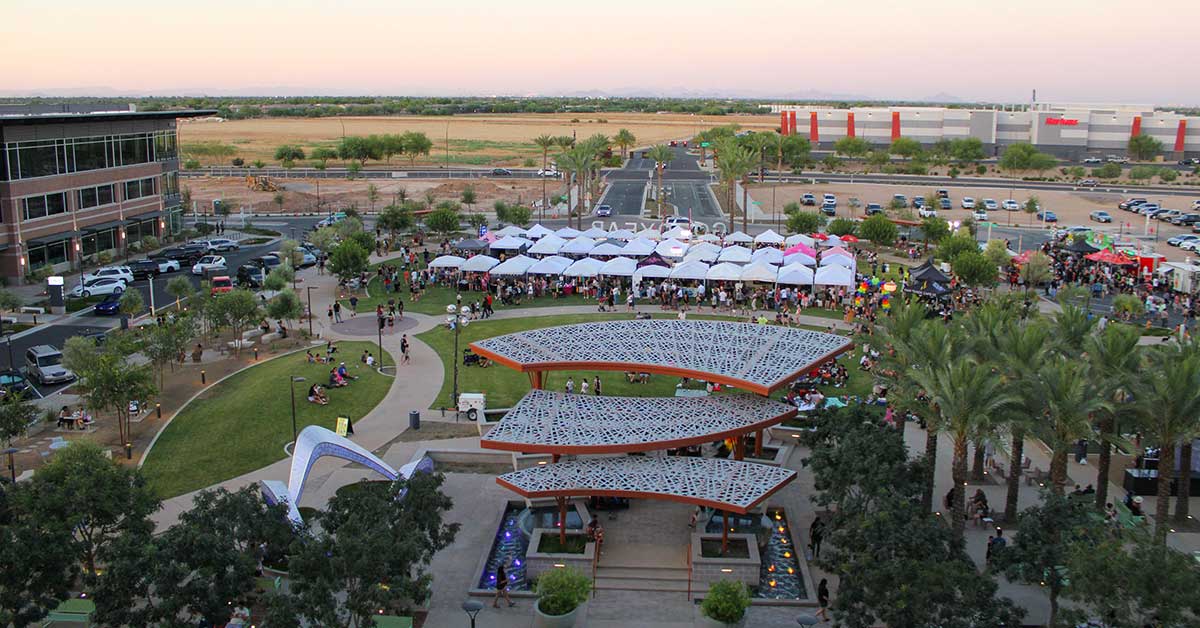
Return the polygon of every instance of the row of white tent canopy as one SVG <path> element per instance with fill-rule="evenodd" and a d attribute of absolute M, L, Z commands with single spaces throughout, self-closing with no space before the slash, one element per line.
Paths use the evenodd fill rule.
<path fill-rule="evenodd" d="M 575 260 L 555 255 L 540 259 L 518 255 L 502 261 L 486 255 L 478 255 L 469 259 L 453 256 L 441 256 L 431 261 L 431 268 L 452 268 L 467 272 L 487 272 L 493 276 L 548 275 L 581 278 L 604 277 L 631 277 L 636 284 L 646 278 L 777 283 L 790 285 L 853 286 L 855 275 L 852 257 L 849 264 L 828 263 L 815 270 L 802 263 L 795 262 L 779 267 L 765 261 L 757 261 L 744 266 L 729 262 L 720 262 L 712 265 L 696 259 L 686 260 L 672 267 L 653 265 L 638 267 L 638 261 L 628 257 L 618 257 L 605 261 L 589 257 Z"/>
<path fill-rule="evenodd" d="M 763 261 L 779 265 L 797 262 L 814 265 L 818 262 L 814 257 L 802 252 L 785 255 L 782 249 L 772 246 L 768 246 L 754 250 L 736 244 L 723 247 L 709 242 L 686 243 L 675 239 L 668 239 L 658 242 L 637 238 L 622 245 L 609 241 L 600 242 L 584 236 L 568 240 L 549 234 L 535 243 L 512 236 L 493 242 L 490 247 L 494 251 L 512 251 L 541 256 L 550 255 L 586 255 L 594 257 L 645 257 L 655 253 L 667 259 L 690 261 L 748 263 Z M 848 260 L 848 265 L 853 265 L 853 255 L 835 244 L 832 248 L 826 249 L 821 257 L 823 263 L 828 259 L 841 257 Z"/>
<path fill-rule="evenodd" d="M 549 236 L 554 236 L 562 240 L 571 240 L 582 237 L 594 240 L 612 239 L 627 242 L 639 239 L 654 241 L 671 239 L 730 244 L 781 245 L 790 246 L 801 243 L 811 247 L 815 245 L 815 238 L 802 234 L 796 234 L 785 238 L 771 229 L 765 231 L 753 237 L 741 231 L 736 231 L 722 236 L 707 234 L 692 238 L 688 229 L 681 227 L 675 227 L 664 232 L 654 228 L 647 228 L 636 232 L 625 229 L 617 229 L 609 231 L 596 227 L 581 231 L 568 227 L 552 230 L 537 224 L 527 230 L 513 225 L 507 226 L 494 232 L 498 240 L 492 243 L 490 248 L 514 249 L 528 246 Z M 836 236 L 832 236 L 828 246 L 839 246 L 843 244 Z"/>

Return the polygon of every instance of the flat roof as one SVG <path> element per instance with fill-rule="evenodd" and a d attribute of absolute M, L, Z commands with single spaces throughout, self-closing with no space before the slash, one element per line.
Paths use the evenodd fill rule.
<path fill-rule="evenodd" d="M 496 478 L 497 483 L 527 498 L 602 496 L 659 499 L 698 505 L 744 514 L 793 480 L 797 472 L 786 468 L 720 458 L 621 456 L 617 457 L 580 459 L 536 466 L 504 474 Z"/>
<path fill-rule="evenodd" d="M 715 441 L 766 428 L 797 415 L 796 407 L 751 394 L 722 394 L 698 397 L 624 397 L 559 393 L 543 390 L 532 390 L 513 407 L 480 441 L 483 448 L 532 453 L 614 453 L 648 451 L 690 446 Z"/>
<path fill-rule="evenodd" d="M 812 367 L 851 348 L 852 340 L 839 335 L 771 325 L 722 321 L 646 319 L 607 321 L 529 330 L 495 337 L 470 343 L 474 352 L 521 372 L 552 370 L 599 370 L 644 372 L 694 378 L 725 384 L 760 394 L 768 394 L 802 375 Z"/>
<path fill-rule="evenodd" d="M 197 117 L 216 115 L 217 110 L 172 110 L 168 111 L 149 111 L 145 112 L 121 111 L 74 113 L 20 114 L 0 114 L 0 126 L 56 124 L 69 123 L 88 123 L 97 122 L 166 119 Z"/>

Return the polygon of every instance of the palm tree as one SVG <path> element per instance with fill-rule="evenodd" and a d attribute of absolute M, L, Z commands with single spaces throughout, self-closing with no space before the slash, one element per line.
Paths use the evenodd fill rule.
<path fill-rule="evenodd" d="M 543 133 L 532 141 L 543 151 L 543 157 L 542 170 L 545 171 L 548 164 L 548 151 L 557 144 L 554 137 Z M 548 202 L 546 177 L 542 175 L 542 196 L 541 219 L 544 220 L 546 207 Z"/>
<path fill-rule="evenodd" d="M 611 140 L 608 136 L 601 134 L 595 134 L 586 139 L 582 144 L 589 150 L 592 157 L 591 167 L 588 169 L 587 176 L 588 189 L 591 191 L 591 197 L 594 199 L 598 197 L 599 173 L 603 163 L 603 154 L 609 150 L 611 144 Z"/>
<path fill-rule="evenodd" d="M 627 156 L 629 147 L 636 143 L 636 137 L 627 129 L 621 128 L 614 137 L 614 141 L 621 148 L 621 156 L 622 162 Z"/>
<path fill-rule="evenodd" d="M 729 197 L 729 206 L 731 210 L 735 206 L 734 197 L 734 185 L 746 175 L 752 168 L 757 158 L 751 149 L 738 145 L 733 139 L 721 144 L 717 166 L 721 174 L 721 178 L 726 184 Z M 743 213 L 742 230 L 746 231 L 748 227 L 748 212 L 746 191 L 743 187 Z"/>
<path fill-rule="evenodd" d="M 657 206 L 660 217 L 663 215 L 663 171 L 667 163 L 673 160 L 675 153 L 668 145 L 658 144 L 651 147 L 647 152 L 647 157 L 655 161 L 658 182 L 657 189 Z"/>
<path fill-rule="evenodd" d="M 573 148 L 575 144 L 575 138 L 572 136 L 563 135 L 554 137 L 554 142 L 560 149 L 563 154 Z M 571 181 L 564 173 L 564 177 L 566 185 L 566 192 L 569 205 Z M 569 220 L 569 211 L 568 213 L 568 222 Z"/>
<path fill-rule="evenodd" d="M 1050 469 L 1051 489 L 1061 496 L 1064 492 L 1069 452 L 1078 440 L 1090 437 L 1093 433 L 1091 419 L 1094 414 L 1111 409 L 1111 403 L 1105 398 L 1087 361 L 1060 356 L 1050 359 L 1040 371 L 1032 389 L 1043 401 L 1045 408 L 1044 418 L 1048 421 L 1042 429 L 1044 439 L 1052 451 Z"/>
<path fill-rule="evenodd" d="M 758 183 L 764 182 L 764 174 L 766 154 L 767 149 L 773 145 L 775 137 L 783 138 L 772 132 L 759 132 L 748 136 L 750 146 L 757 155 L 758 171 Z M 781 143 L 779 153 L 781 158 L 782 147 Z"/>
<path fill-rule="evenodd" d="M 1104 395 L 1113 404 L 1110 408 L 1098 413 L 1097 427 L 1099 432 L 1100 450 L 1097 467 L 1096 492 L 1096 509 L 1103 509 L 1108 499 L 1108 477 L 1111 464 L 1112 445 L 1119 442 L 1120 426 L 1133 419 L 1132 392 L 1136 374 L 1141 365 L 1142 355 L 1139 345 L 1140 334 L 1135 327 L 1110 325 L 1103 332 L 1088 339 L 1087 354 Z"/>
<path fill-rule="evenodd" d="M 968 480 L 967 465 L 967 449 L 970 442 L 991 434 L 995 429 L 994 419 L 1019 401 L 1002 380 L 994 375 L 990 367 L 969 354 L 959 353 L 948 363 L 937 364 L 912 372 L 911 376 L 923 387 L 940 416 L 942 426 L 953 442 L 953 460 L 952 467 L 953 489 L 951 524 L 956 538 L 961 541 L 964 533 L 966 512 L 965 489 Z"/>
<path fill-rule="evenodd" d="M 1174 345 L 1159 345 L 1149 350 L 1149 361 L 1145 368 L 1138 371 L 1138 381 L 1134 387 L 1140 394 L 1136 403 L 1143 427 L 1160 448 L 1154 535 L 1157 542 L 1165 545 L 1169 522 L 1170 484 L 1175 466 L 1175 445 L 1197 433 L 1200 421 L 1200 355 L 1196 354 L 1194 342 L 1185 347 Z M 1190 464 L 1183 464 L 1178 483 L 1186 500 Z"/>
<path fill-rule="evenodd" d="M 994 355 L 1000 359 L 1002 378 L 1021 389 L 1020 406 L 1008 414 L 1006 427 L 1011 439 L 1004 520 L 1010 522 L 1016 521 L 1017 516 L 1025 437 L 1033 422 L 1033 418 L 1042 414 L 1043 400 L 1035 393 L 1032 385 L 1047 358 L 1050 333 L 1049 326 L 1040 319 L 1010 322 L 998 335 Z"/>
<path fill-rule="evenodd" d="M 692 143 L 700 148 L 700 159 L 699 164 L 704 167 L 707 157 L 707 148 L 709 148 L 705 145 L 711 141 L 711 133 L 707 130 L 696 134 L 692 139 Z"/>
<path fill-rule="evenodd" d="M 558 154 L 556 158 L 556 162 L 566 184 L 567 214 L 568 225 L 570 225 L 570 218 L 574 207 L 571 190 L 573 181 L 572 177 L 578 175 L 580 164 L 578 163 L 576 154 L 572 151 L 566 151 Z"/>

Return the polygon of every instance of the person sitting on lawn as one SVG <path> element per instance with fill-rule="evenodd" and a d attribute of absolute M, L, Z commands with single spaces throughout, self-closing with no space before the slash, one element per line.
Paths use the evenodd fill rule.
<path fill-rule="evenodd" d="M 341 362 L 337 368 L 337 374 L 344 380 L 348 381 L 354 379 L 358 377 L 349 375 L 346 367 L 345 362 Z"/>
<path fill-rule="evenodd" d="M 333 387 L 341 387 L 348 386 L 348 382 L 338 372 L 337 367 L 330 370 L 329 381 L 329 385 Z"/>
<path fill-rule="evenodd" d="M 259 327 L 264 335 L 270 332 L 270 328 L 268 323 L 265 318 L 260 320 Z"/>
<path fill-rule="evenodd" d="M 314 383 L 309 389 L 307 397 L 308 401 L 322 405 L 325 405 L 329 402 L 319 385 Z"/>
<path fill-rule="evenodd" d="M 370 364 L 370 358 L 372 357 L 368 351 L 364 349 L 362 356 L 360 357 L 360 361 L 365 364 Z"/>

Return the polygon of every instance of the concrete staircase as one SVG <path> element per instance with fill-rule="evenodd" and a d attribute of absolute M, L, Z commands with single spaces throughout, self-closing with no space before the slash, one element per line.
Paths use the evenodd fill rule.
<path fill-rule="evenodd" d="M 667 547 L 655 545 L 625 544 L 619 547 L 605 548 L 598 564 L 594 586 L 598 590 L 672 592 L 687 593 L 689 584 L 689 570 L 686 560 L 687 547 Z M 697 590 L 693 584 L 693 594 Z"/>

